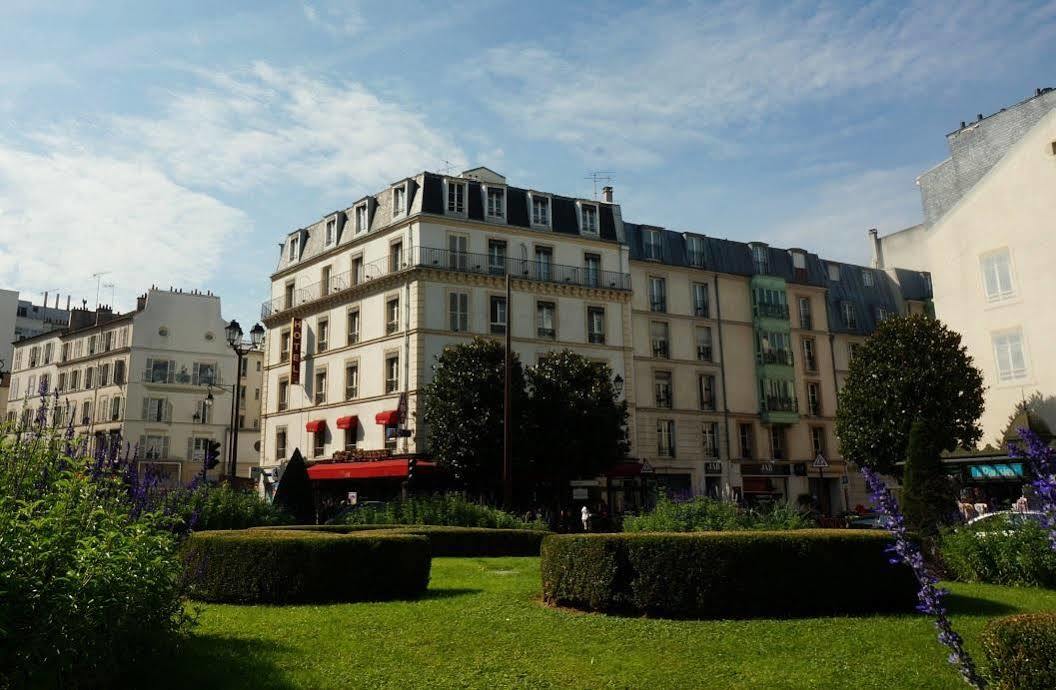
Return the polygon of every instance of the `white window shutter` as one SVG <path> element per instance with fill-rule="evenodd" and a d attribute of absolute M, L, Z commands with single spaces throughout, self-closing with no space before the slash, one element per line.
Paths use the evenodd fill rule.
<path fill-rule="evenodd" d="M 164 407 L 164 422 L 171 422 L 172 418 L 172 410 L 173 408 L 172 403 L 167 400 L 163 401 Z"/>
<path fill-rule="evenodd" d="M 200 364 L 194 361 L 192 369 L 192 385 L 199 385 L 200 381 Z"/>
<path fill-rule="evenodd" d="M 147 358 L 146 361 L 145 370 L 143 380 L 146 382 L 151 382 L 152 378 L 153 358 Z"/>
<path fill-rule="evenodd" d="M 150 399 L 144 396 L 142 406 L 142 413 L 141 417 L 144 421 L 148 421 Z"/>
<path fill-rule="evenodd" d="M 167 383 L 174 383 L 175 369 L 175 360 L 168 360 L 168 374 Z"/>

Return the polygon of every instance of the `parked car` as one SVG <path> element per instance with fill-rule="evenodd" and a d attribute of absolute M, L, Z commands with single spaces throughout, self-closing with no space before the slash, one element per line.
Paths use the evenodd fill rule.
<path fill-rule="evenodd" d="M 887 529 L 884 525 L 883 519 L 880 514 L 868 514 L 852 519 L 848 524 L 848 528 L 853 529 Z"/>
<path fill-rule="evenodd" d="M 1029 522 L 1033 522 L 1045 527 L 1047 524 L 1045 514 L 1039 511 L 1027 511 L 1023 512 L 1008 510 L 996 511 L 972 518 L 966 524 L 969 529 L 982 533 L 994 531 L 994 528 L 1000 524 L 1002 520 L 1007 520 L 1009 525 L 1016 526 Z"/>

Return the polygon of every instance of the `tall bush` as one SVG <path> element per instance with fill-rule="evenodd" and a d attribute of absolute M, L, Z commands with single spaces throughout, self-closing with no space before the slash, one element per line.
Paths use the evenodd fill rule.
<path fill-rule="evenodd" d="M 702 497 L 683 502 L 673 501 L 666 497 L 660 497 L 655 508 L 644 515 L 624 517 L 623 528 L 625 532 L 689 532 L 743 530 L 777 530 L 802 529 L 816 526 L 809 515 L 782 502 L 766 509 L 744 509 L 735 504 Z"/>
<path fill-rule="evenodd" d="M 353 525 L 438 525 L 464 527 L 546 530 L 546 525 L 540 521 L 526 522 L 513 515 L 493 507 L 472 502 L 457 494 L 445 494 L 435 496 L 415 497 L 389 503 L 382 506 L 365 506 L 350 511 L 337 520 L 341 523 Z"/>
<path fill-rule="evenodd" d="M 256 492 L 236 488 L 225 482 L 215 485 L 198 483 L 193 486 L 171 490 L 164 495 L 163 504 L 165 511 L 178 518 L 180 524 L 190 529 L 203 530 L 243 529 L 250 527 L 292 524 L 294 518 L 281 507 L 263 500 Z"/>
<path fill-rule="evenodd" d="M 929 426 L 917 419 L 910 431 L 902 483 L 901 503 L 907 528 L 927 537 L 937 534 L 939 527 L 950 523 L 956 513 L 953 486 L 943 469 L 939 453 L 932 442 Z"/>
<path fill-rule="evenodd" d="M 1056 588 L 1056 552 L 1051 549 L 1046 529 L 1031 520 L 1016 524 L 1008 519 L 995 518 L 986 521 L 986 527 L 979 530 L 963 527 L 945 532 L 940 538 L 940 553 L 949 575 L 955 580 L 1018 586 L 1035 586 Z"/>

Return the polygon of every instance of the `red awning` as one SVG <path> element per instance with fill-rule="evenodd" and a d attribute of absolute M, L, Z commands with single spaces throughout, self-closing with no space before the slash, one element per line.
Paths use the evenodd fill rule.
<path fill-rule="evenodd" d="M 326 420 L 311 420 L 306 423 L 306 431 L 309 433 L 315 433 L 320 431 L 324 428 L 326 424 Z"/>
<path fill-rule="evenodd" d="M 381 478 L 406 478 L 408 459 L 389 460 L 366 462 L 336 463 L 321 463 L 308 467 L 309 479 L 316 480 L 366 479 Z M 435 463 L 426 461 L 418 461 L 416 472 L 423 470 L 430 471 L 435 467 Z"/>
<path fill-rule="evenodd" d="M 358 423 L 358 417 L 353 415 L 351 416 L 346 416 L 338 418 L 336 422 L 336 427 L 339 429 L 352 429 L 356 427 Z"/>
<path fill-rule="evenodd" d="M 642 472 L 642 464 L 638 462 L 623 462 L 615 465 L 604 473 L 606 477 L 628 477 L 639 476 Z"/>
<path fill-rule="evenodd" d="M 381 412 L 376 414 L 375 419 L 377 424 L 385 426 L 397 426 L 400 420 L 398 410 L 392 410 L 390 411 Z"/>

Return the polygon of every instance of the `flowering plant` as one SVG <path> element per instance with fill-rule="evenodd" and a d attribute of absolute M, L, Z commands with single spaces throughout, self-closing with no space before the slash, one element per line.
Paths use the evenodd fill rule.
<path fill-rule="evenodd" d="M 1009 444 L 1009 456 L 1023 460 L 1028 465 L 1034 477 L 1032 485 L 1041 503 L 1041 510 L 1044 515 L 1044 526 L 1048 529 L 1050 545 L 1056 551 L 1056 482 L 1053 477 L 1056 472 L 1056 451 L 1036 433 L 1028 428 L 1019 428 L 1019 434 L 1026 447 L 1014 442 Z"/>

